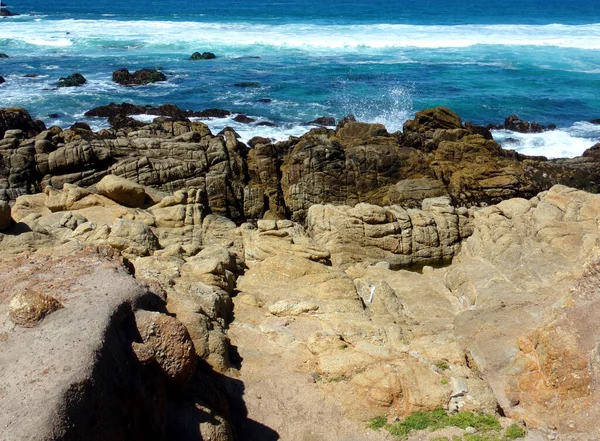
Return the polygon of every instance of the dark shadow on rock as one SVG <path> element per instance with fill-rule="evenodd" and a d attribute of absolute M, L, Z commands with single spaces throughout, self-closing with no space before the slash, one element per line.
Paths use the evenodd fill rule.
<path fill-rule="evenodd" d="M 169 390 L 169 405 L 167 431 L 169 439 L 200 441 L 206 439 L 234 439 L 238 441 L 275 441 L 280 439 L 279 434 L 270 428 L 248 418 L 248 412 L 243 398 L 245 390 L 243 382 L 216 372 L 206 361 L 199 359 L 196 372 L 188 384 L 183 388 Z"/>

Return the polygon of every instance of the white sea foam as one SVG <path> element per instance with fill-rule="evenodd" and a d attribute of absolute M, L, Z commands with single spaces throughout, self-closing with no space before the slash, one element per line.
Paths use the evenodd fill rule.
<path fill-rule="evenodd" d="M 493 136 L 496 141 L 500 142 L 505 149 L 511 149 L 527 155 L 532 155 L 545 156 L 549 158 L 570 157 L 580 156 L 584 151 L 596 143 L 600 141 L 600 125 L 596 125 L 586 122 L 578 122 L 568 128 L 549 131 L 541 133 L 531 134 L 525 134 L 504 130 L 498 130 L 492 131 Z"/>
<path fill-rule="evenodd" d="M 255 136 L 259 136 L 270 139 L 273 141 L 283 141 L 289 139 L 290 136 L 301 136 L 310 130 L 313 126 L 298 125 L 289 123 L 273 126 L 275 127 L 259 125 L 259 123 L 267 120 L 260 118 L 256 118 L 256 123 L 245 124 L 234 121 L 236 114 L 223 118 L 189 118 L 194 121 L 200 121 L 207 124 L 213 134 L 217 134 L 226 127 L 232 127 L 240 136 L 239 141 L 246 143 Z M 147 123 L 151 122 L 158 116 L 145 114 L 142 114 L 133 116 L 134 119 Z"/>
<path fill-rule="evenodd" d="M 136 41 L 146 46 L 185 45 L 191 47 L 197 47 L 204 44 L 245 46 L 260 44 L 284 47 L 322 49 L 341 48 L 388 48 L 399 47 L 436 48 L 457 48 L 478 45 L 525 45 L 591 49 L 600 49 L 600 24 L 578 25 L 481 25 L 427 26 L 388 24 L 366 25 L 324 25 L 302 24 L 272 25 L 249 23 L 210 23 L 163 21 L 72 20 L 50 20 L 3 23 L 3 37 L 41 46 L 50 45 L 61 46 L 94 44 L 95 41 L 114 40 Z M 69 32 L 68 38 L 64 35 Z"/>

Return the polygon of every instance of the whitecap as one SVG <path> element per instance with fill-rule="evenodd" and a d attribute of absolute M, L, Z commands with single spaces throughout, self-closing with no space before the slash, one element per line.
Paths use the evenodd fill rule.
<path fill-rule="evenodd" d="M 569 158 L 580 156 L 584 151 L 600 141 L 600 125 L 596 125 L 586 122 L 576 122 L 571 127 L 538 133 L 524 134 L 507 130 L 496 130 L 492 131 L 493 138 L 500 143 L 504 149 L 508 149 L 515 150 L 523 154 L 537 156 L 545 156 L 549 158 Z"/>

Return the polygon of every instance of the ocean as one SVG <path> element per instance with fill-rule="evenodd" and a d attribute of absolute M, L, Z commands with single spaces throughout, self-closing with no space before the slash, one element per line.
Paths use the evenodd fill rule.
<path fill-rule="evenodd" d="M 245 141 L 258 134 L 278 140 L 301 134 L 312 128 L 304 124 L 321 116 L 343 117 L 352 113 L 360 120 L 385 124 L 389 131 L 396 131 L 420 109 L 442 105 L 455 110 L 463 120 L 479 124 L 502 123 L 510 113 L 544 125 L 556 124 L 559 129 L 541 134 L 525 135 L 496 130 L 493 136 L 507 147 L 528 154 L 558 157 L 578 155 L 600 140 L 600 126 L 587 122 L 600 117 L 600 11 L 595 0 L 528 0 L 523 2 L 459 0 L 366 0 L 275 0 L 214 0 L 74 1 L 4 0 L 10 10 L 23 15 L 0 19 L 0 52 L 10 55 L 0 59 L 0 75 L 7 81 L 0 86 L 0 107 L 20 106 L 49 125 L 69 126 L 76 121 L 86 121 L 95 129 L 108 127 L 107 120 L 84 117 L 86 110 L 112 102 L 157 105 L 170 103 L 189 110 L 220 108 L 247 115 L 257 122 L 243 125 L 230 117 L 205 121 L 214 132 L 232 125 Z M 132 71 L 142 68 L 160 68 L 169 81 L 129 88 L 111 82 L 112 71 L 124 67 Z M 58 79 L 76 72 L 83 74 L 89 82 L 80 88 L 56 88 Z M 212 60 L 189 61 L 190 54 L 209 50 L 218 57 Z M 251 83 L 252 87 L 238 87 L 238 83 Z"/>

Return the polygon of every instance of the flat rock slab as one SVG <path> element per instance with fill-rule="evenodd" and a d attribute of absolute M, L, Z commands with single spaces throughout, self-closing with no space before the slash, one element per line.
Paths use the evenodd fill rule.
<path fill-rule="evenodd" d="M 98 360 L 105 348 L 107 333 L 117 324 L 128 321 L 134 304 L 146 296 L 146 291 L 126 272 L 119 262 L 80 245 L 69 244 L 59 248 L 14 256 L 0 255 L 0 432 L 2 441 L 19 440 L 63 439 L 74 419 L 68 416 L 69 401 L 78 399 L 78 391 L 84 391 L 90 383 L 98 384 Z M 9 318 L 9 304 L 14 293 L 24 290 L 35 291 L 59 300 L 64 307 L 50 313 L 33 327 L 27 328 L 15 325 Z M 106 397 L 97 397 L 100 413 Z M 113 372 L 115 376 L 123 375 L 123 371 Z"/>

